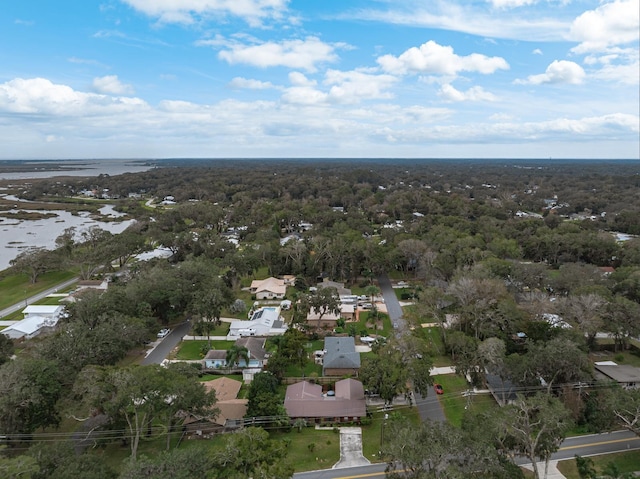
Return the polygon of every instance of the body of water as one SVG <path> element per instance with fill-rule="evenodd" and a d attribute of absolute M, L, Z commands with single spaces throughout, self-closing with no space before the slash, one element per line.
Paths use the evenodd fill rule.
<path fill-rule="evenodd" d="M 97 226 L 114 234 L 120 233 L 133 223 L 133 220 L 117 222 L 101 222 L 90 218 L 88 213 L 75 216 L 65 211 L 48 211 L 48 213 L 55 213 L 57 217 L 35 220 L 19 220 L 0 218 L 0 271 L 10 267 L 10 261 L 16 257 L 23 251 L 31 247 L 43 247 L 50 250 L 55 249 L 55 241 L 67 228 L 75 227 L 78 235 L 92 227 Z M 112 210 L 113 206 L 106 206 L 100 210 L 105 215 L 116 216 L 120 214 Z"/>
<path fill-rule="evenodd" d="M 106 174 L 112 176 L 127 173 L 134 173 L 147 171 L 155 167 L 148 161 L 113 159 L 106 159 L 102 160 L 83 160 L 19 161 L 12 162 L 8 161 L 2 162 L 5 166 L 10 164 L 27 166 L 31 171 L 17 172 L 3 172 L 0 167 L 0 180 L 8 180 L 39 179 L 50 178 L 58 176 L 84 176 L 91 177 Z M 64 170 L 52 170 L 52 167 L 62 167 L 67 168 Z"/>
<path fill-rule="evenodd" d="M 55 249 L 55 239 L 62 234 L 66 228 L 75 227 L 78 234 L 92 227 L 97 226 L 114 234 L 122 233 L 134 220 L 115 222 L 102 222 L 90 218 L 89 212 L 75 216 L 67 211 L 38 211 L 42 213 L 55 213 L 56 217 L 34 220 L 21 220 L 0 218 L 0 271 L 10 267 L 10 261 L 19 255 L 23 251 L 31 247 L 43 247 L 47 249 Z M 0 172 L 0 180 L 17 180 L 50 178 L 58 176 L 98 176 L 102 174 L 107 174 L 111 176 L 127 173 L 143 172 L 150 170 L 154 166 L 139 161 L 125 160 L 66 160 L 61 161 L 15 162 L 43 169 L 25 172 Z M 100 210 L 102 214 L 114 217 L 121 216 L 108 205 Z M 63 166 L 69 169 L 64 171 L 46 171 L 52 165 Z"/>

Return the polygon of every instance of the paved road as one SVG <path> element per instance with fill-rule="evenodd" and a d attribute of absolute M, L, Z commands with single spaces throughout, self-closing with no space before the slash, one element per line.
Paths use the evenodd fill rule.
<path fill-rule="evenodd" d="M 71 286 L 76 283 L 80 279 L 76 277 L 69 280 L 59 284 L 42 292 L 29 297 L 22 301 L 0 311 L 0 319 L 10 315 L 17 311 L 24 309 L 28 304 L 31 304 L 59 291 L 67 288 Z"/>
<path fill-rule="evenodd" d="M 429 419 L 434 421 L 445 422 L 446 418 L 442 406 L 439 401 L 434 390 L 429 389 L 427 396 L 425 397 L 415 393 L 416 406 L 420 416 L 423 421 Z"/>
<path fill-rule="evenodd" d="M 385 478 L 385 472 L 386 464 L 373 464 L 368 466 L 360 466 L 348 468 L 336 469 L 330 469 L 298 473 L 294 474 L 293 479 L 344 479 L 367 478 Z"/>
<path fill-rule="evenodd" d="M 393 289 L 391 282 L 386 274 L 378 276 L 378 281 L 392 324 L 396 324 L 396 329 L 397 335 L 407 331 L 407 327 L 406 322 L 403 317 L 401 306 Z M 430 389 L 426 397 L 420 395 L 416 393 L 415 400 L 418 411 L 422 420 L 429 419 L 442 422 L 446 420 L 443 409 L 433 390 Z"/>
<path fill-rule="evenodd" d="M 393 289 L 390 281 L 387 275 L 383 274 L 378 277 L 378 283 L 384 299 L 388 314 L 392 323 L 397 330 L 404 331 L 406 325 L 404 320 L 401 306 Z"/>
<path fill-rule="evenodd" d="M 554 460 L 572 459 L 576 455 L 586 456 L 633 450 L 640 450 L 640 438 L 629 431 L 618 431 L 618 432 L 569 438 L 564 441 L 559 451 L 552 456 Z M 294 474 L 293 479 L 384 479 L 385 464 L 374 464 L 369 466 L 340 469 L 332 469 Z M 522 465 L 528 463 L 526 459 L 517 462 Z"/>
<path fill-rule="evenodd" d="M 191 325 L 189 321 L 185 321 L 174 328 L 171 331 L 166 337 L 159 341 L 152 351 L 141 361 L 140 365 L 160 364 L 169 354 L 173 348 L 177 346 L 183 337 L 189 333 L 191 329 Z"/>

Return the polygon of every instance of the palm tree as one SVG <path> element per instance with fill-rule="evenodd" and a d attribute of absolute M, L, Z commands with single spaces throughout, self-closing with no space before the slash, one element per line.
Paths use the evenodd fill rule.
<path fill-rule="evenodd" d="M 234 345 L 227 351 L 226 362 L 228 369 L 233 365 L 237 367 L 242 359 L 244 359 L 246 365 L 248 366 L 250 356 L 249 351 L 245 346 Z"/>
<path fill-rule="evenodd" d="M 369 285 L 364 288 L 364 293 L 368 296 L 370 297 L 371 305 L 375 305 L 374 297 L 380 294 L 380 288 L 374 285 Z"/>

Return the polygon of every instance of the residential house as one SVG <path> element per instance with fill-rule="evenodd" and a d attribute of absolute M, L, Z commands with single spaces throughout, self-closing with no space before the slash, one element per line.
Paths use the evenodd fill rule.
<path fill-rule="evenodd" d="M 338 295 L 351 295 L 351 290 L 345 287 L 344 283 L 337 282 L 328 280 L 327 278 L 324 278 L 322 282 L 317 283 L 317 289 L 328 287 L 334 287 L 337 291 Z"/>
<path fill-rule="evenodd" d="M 517 398 L 516 393 L 516 387 L 509 378 L 504 378 L 497 374 L 494 374 L 488 371 L 485 371 L 485 381 L 488 389 L 500 407 L 508 404 L 512 404 Z"/>
<path fill-rule="evenodd" d="M 29 305 L 23 311 L 24 319 L 9 326 L 1 331 L 4 335 L 12 339 L 30 339 L 48 331 L 52 331 L 56 327 L 58 321 L 64 312 L 64 306 L 60 305 Z"/>
<path fill-rule="evenodd" d="M 101 293 L 105 292 L 108 289 L 109 281 L 107 278 L 100 280 L 81 280 L 77 282 L 75 291 L 72 292 L 66 297 L 60 300 L 64 302 L 72 303 L 77 301 L 84 291 L 90 290 L 97 291 Z"/>
<path fill-rule="evenodd" d="M 198 436 L 204 436 L 225 431 L 234 429 L 242 426 L 247 409 L 248 399 L 237 399 L 242 383 L 239 381 L 224 377 L 216 379 L 202 383 L 208 391 L 215 390 L 216 402 L 214 406 L 219 411 L 217 415 L 213 416 L 198 416 L 191 414 L 187 414 L 184 418 L 183 425 L 187 434 Z"/>
<path fill-rule="evenodd" d="M 617 382 L 623 389 L 636 389 L 640 388 L 640 368 L 629 365 L 619 365 L 612 361 L 594 362 L 595 375 L 597 379 Z"/>
<path fill-rule="evenodd" d="M 360 354 L 356 351 L 354 338 L 349 336 L 344 337 L 326 337 L 324 341 L 323 376 L 345 376 L 350 375 L 357 376 L 361 365 Z"/>
<path fill-rule="evenodd" d="M 285 280 L 272 277 L 262 280 L 256 280 L 252 281 L 249 291 L 257 297 L 255 298 L 261 300 L 268 299 L 284 299 L 286 292 L 286 287 Z"/>
<path fill-rule="evenodd" d="M 284 334 L 288 327 L 284 322 L 284 318 L 280 314 L 280 307 L 262 307 L 252 313 L 249 320 L 231 321 L 228 339 L 235 339 L 238 337 L 250 335 L 253 336 L 271 336 Z"/>
<path fill-rule="evenodd" d="M 88 289 L 98 290 L 103 292 L 108 289 L 109 280 L 107 278 L 99 280 L 79 280 L 76 285 L 76 291 L 80 291 Z"/>
<path fill-rule="evenodd" d="M 62 315 L 64 311 L 65 307 L 62 305 L 28 305 L 22 312 L 25 319 L 36 316 L 41 317 L 45 319 L 53 321 L 57 321 Z"/>
<path fill-rule="evenodd" d="M 267 361 L 268 354 L 265 348 L 266 339 L 263 337 L 243 337 L 235 341 L 236 346 L 247 348 L 249 358 L 248 365 L 244 358 L 238 360 L 237 368 L 248 368 L 261 370 Z M 227 350 L 209 350 L 203 360 L 203 365 L 204 369 L 218 369 L 228 367 L 226 359 L 227 357 Z"/>
<path fill-rule="evenodd" d="M 338 319 L 342 318 L 348 321 L 354 321 L 356 318 L 356 308 L 354 305 L 341 303 L 339 306 L 340 310 L 338 314 L 330 311 L 322 314 L 314 308 L 311 308 L 307 314 L 306 321 L 308 325 L 315 327 L 320 327 L 330 329 L 332 330 L 336 328 Z"/>
<path fill-rule="evenodd" d="M 33 316 L 34 317 L 27 318 L 17 322 L 5 328 L 0 332 L 11 339 L 31 339 L 47 331 L 51 331 L 55 325 L 41 317 Z"/>
<path fill-rule="evenodd" d="M 335 382 L 334 389 L 323 393 L 323 386 L 306 381 L 298 382 L 287 387 L 284 404 L 288 416 L 292 419 L 302 419 L 316 423 L 327 422 L 350 422 L 357 421 L 366 416 L 366 402 L 362 382 L 352 379 L 345 379 Z"/>
<path fill-rule="evenodd" d="M 227 355 L 227 350 L 209 350 L 203 359 L 204 365 L 203 364 L 204 369 L 218 369 L 226 367 L 227 365 L 226 359 Z"/>
<path fill-rule="evenodd" d="M 314 327 L 318 327 L 327 328 L 333 330 L 337 325 L 337 321 L 342 316 L 331 311 L 322 314 L 317 310 L 315 308 L 311 308 L 308 313 L 306 319 L 307 324 Z"/>
<path fill-rule="evenodd" d="M 235 344 L 240 347 L 244 347 L 248 349 L 249 361 L 248 365 L 243 359 L 239 363 L 239 367 L 246 367 L 256 369 L 262 369 L 267 363 L 268 354 L 265 348 L 266 338 L 262 337 L 245 337 L 237 340 Z"/>

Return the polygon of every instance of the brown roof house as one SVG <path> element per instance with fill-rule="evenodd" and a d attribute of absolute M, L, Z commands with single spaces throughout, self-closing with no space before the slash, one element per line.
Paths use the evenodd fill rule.
<path fill-rule="evenodd" d="M 346 337 L 326 337 L 324 341 L 323 372 L 323 376 L 346 376 L 348 375 L 357 376 L 361 365 L 360 356 L 355 347 L 355 341 L 353 337 L 348 336 Z"/>
<path fill-rule="evenodd" d="M 272 277 L 262 280 L 253 280 L 250 286 L 249 291 L 256 296 L 256 299 L 284 299 L 286 292 L 286 287 L 285 280 Z"/>
<path fill-rule="evenodd" d="M 208 392 L 214 389 L 217 401 L 214 406 L 219 411 L 216 416 L 208 417 L 201 417 L 190 414 L 185 417 L 183 424 L 187 433 L 198 436 L 204 436 L 237 428 L 243 425 L 248 403 L 248 399 L 238 399 L 237 396 L 242 384 L 240 381 L 234 380 L 226 377 L 222 377 L 214 380 L 208 381 L 203 383 Z"/>
<path fill-rule="evenodd" d="M 359 381 L 352 379 L 346 379 L 335 382 L 334 390 L 323 393 L 322 386 L 306 381 L 293 384 L 287 387 L 284 404 L 288 416 L 292 419 L 303 419 L 315 422 L 348 422 L 357 421 L 366 416 L 366 403 L 363 384 Z"/>

